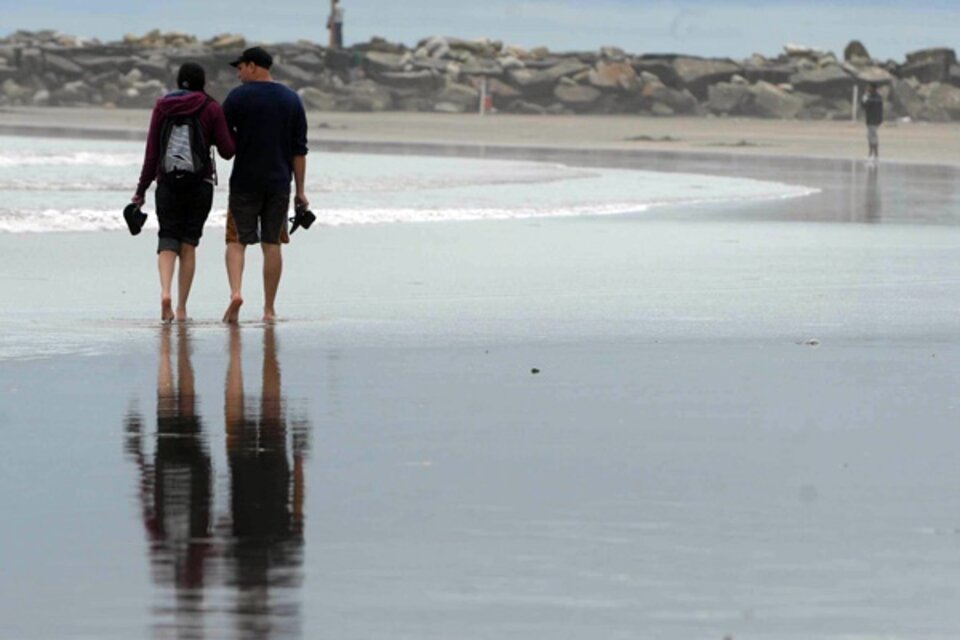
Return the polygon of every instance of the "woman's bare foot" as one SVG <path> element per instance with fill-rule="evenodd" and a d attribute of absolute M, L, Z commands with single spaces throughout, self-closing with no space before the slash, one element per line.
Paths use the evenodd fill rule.
<path fill-rule="evenodd" d="M 184 307 L 177 307 L 175 314 L 175 318 L 176 322 L 186 322 L 188 318 L 186 308 Z"/>
<path fill-rule="evenodd" d="M 172 322 L 175 316 L 173 311 L 171 298 L 169 295 L 161 296 L 161 319 L 163 323 L 167 323 Z"/>
<path fill-rule="evenodd" d="M 229 324 L 236 324 L 239 320 L 239 310 L 243 303 L 242 295 L 238 294 L 233 294 L 231 298 L 230 302 L 224 314 L 222 321 Z"/>
<path fill-rule="evenodd" d="M 267 324 L 274 324 L 277 320 L 277 315 L 274 309 L 264 309 L 262 321 Z"/>

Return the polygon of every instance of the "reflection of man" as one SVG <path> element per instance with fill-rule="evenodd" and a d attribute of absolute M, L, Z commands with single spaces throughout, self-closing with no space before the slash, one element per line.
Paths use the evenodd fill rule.
<path fill-rule="evenodd" d="M 868 169 L 866 189 L 864 202 L 865 206 L 865 220 L 868 222 L 880 222 L 882 218 L 882 202 L 878 182 L 879 167 L 871 164 Z"/>
<path fill-rule="evenodd" d="M 212 466 L 196 407 L 188 328 L 184 326 L 178 327 L 176 380 L 172 364 L 171 326 L 164 326 L 160 336 L 156 418 L 157 428 L 154 460 L 151 465 L 144 453 L 141 415 L 131 414 L 127 419 L 127 450 L 140 469 L 140 499 L 143 522 L 149 536 L 151 560 L 155 581 L 159 584 L 175 586 L 177 593 L 177 625 L 194 628 L 203 626 L 199 620 L 190 620 L 191 616 L 200 617 L 202 602 L 192 594 L 205 586 L 206 565 L 213 548 L 210 538 L 212 495 Z"/>
<path fill-rule="evenodd" d="M 264 331 L 262 385 L 259 415 L 248 416 L 243 382 L 241 330 L 233 327 L 230 333 L 230 360 L 227 372 L 224 409 L 227 453 L 231 482 L 230 510 L 233 542 L 229 550 L 236 571 L 235 580 L 241 600 L 240 607 L 269 617 L 279 614 L 266 607 L 267 601 L 260 589 L 270 586 L 296 586 L 300 577 L 293 571 L 302 565 L 304 480 L 302 439 L 293 438 L 292 456 L 288 456 L 288 434 L 274 329 L 268 325 Z"/>

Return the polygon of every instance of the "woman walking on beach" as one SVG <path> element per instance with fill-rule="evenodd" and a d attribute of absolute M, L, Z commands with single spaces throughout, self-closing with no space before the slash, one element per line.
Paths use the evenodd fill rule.
<path fill-rule="evenodd" d="M 187 320 L 186 306 L 195 271 L 196 257 L 195 252 L 212 205 L 213 191 L 216 180 L 215 163 L 211 151 L 214 145 L 223 159 L 233 158 L 235 146 L 220 105 L 205 92 L 205 71 L 199 64 L 188 62 L 179 67 L 177 89 L 158 100 L 153 110 L 140 177 L 132 202 L 139 206 L 144 203 L 146 191 L 153 180 L 157 180 L 155 199 L 159 226 L 157 254 L 161 286 L 161 318 L 163 322 Z M 175 311 L 172 305 L 171 286 L 179 259 L 178 299 Z"/>

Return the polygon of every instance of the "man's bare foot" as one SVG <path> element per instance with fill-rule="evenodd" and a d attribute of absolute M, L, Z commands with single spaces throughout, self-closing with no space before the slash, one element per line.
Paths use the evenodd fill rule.
<path fill-rule="evenodd" d="M 222 320 L 224 323 L 235 324 L 239 322 L 239 310 L 243 303 L 242 295 L 237 294 L 233 294 Z"/>
<path fill-rule="evenodd" d="M 175 317 L 172 306 L 171 297 L 169 296 L 162 296 L 161 301 L 161 319 L 163 323 L 170 323 Z"/>
<path fill-rule="evenodd" d="M 274 309 L 265 309 L 262 321 L 267 324 L 274 324 L 277 320 L 277 315 Z"/>
<path fill-rule="evenodd" d="M 176 322 L 186 322 L 188 318 L 186 309 L 183 307 L 179 307 L 176 309 L 175 318 Z"/>

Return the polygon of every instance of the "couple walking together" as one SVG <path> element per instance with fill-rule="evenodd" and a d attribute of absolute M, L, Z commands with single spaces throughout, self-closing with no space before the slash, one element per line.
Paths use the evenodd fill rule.
<path fill-rule="evenodd" d="M 142 206 L 148 186 L 156 179 L 156 211 L 160 228 L 157 251 L 161 288 L 161 317 L 164 322 L 187 320 L 187 301 L 195 272 L 196 252 L 211 207 L 216 176 L 212 147 L 226 160 L 235 157 L 230 181 L 226 245 L 226 265 L 231 297 L 222 321 L 236 324 L 242 303 L 242 281 L 247 245 L 260 244 L 263 252 L 264 322 L 276 320 L 275 302 L 282 271 L 281 243 L 289 241 L 287 226 L 291 177 L 295 186 L 295 205 L 305 209 L 309 204 L 304 192 L 307 146 L 307 125 L 303 105 L 295 92 L 271 79 L 272 56 L 259 46 L 245 50 L 232 64 L 242 85 L 230 91 L 222 106 L 205 93 L 205 71 L 199 64 L 188 62 L 179 68 L 176 90 L 159 99 L 154 107 L 141 174 L 132 203 Z M 170 290 L 179 263 L 177 305 L 174 309 Z"/>

